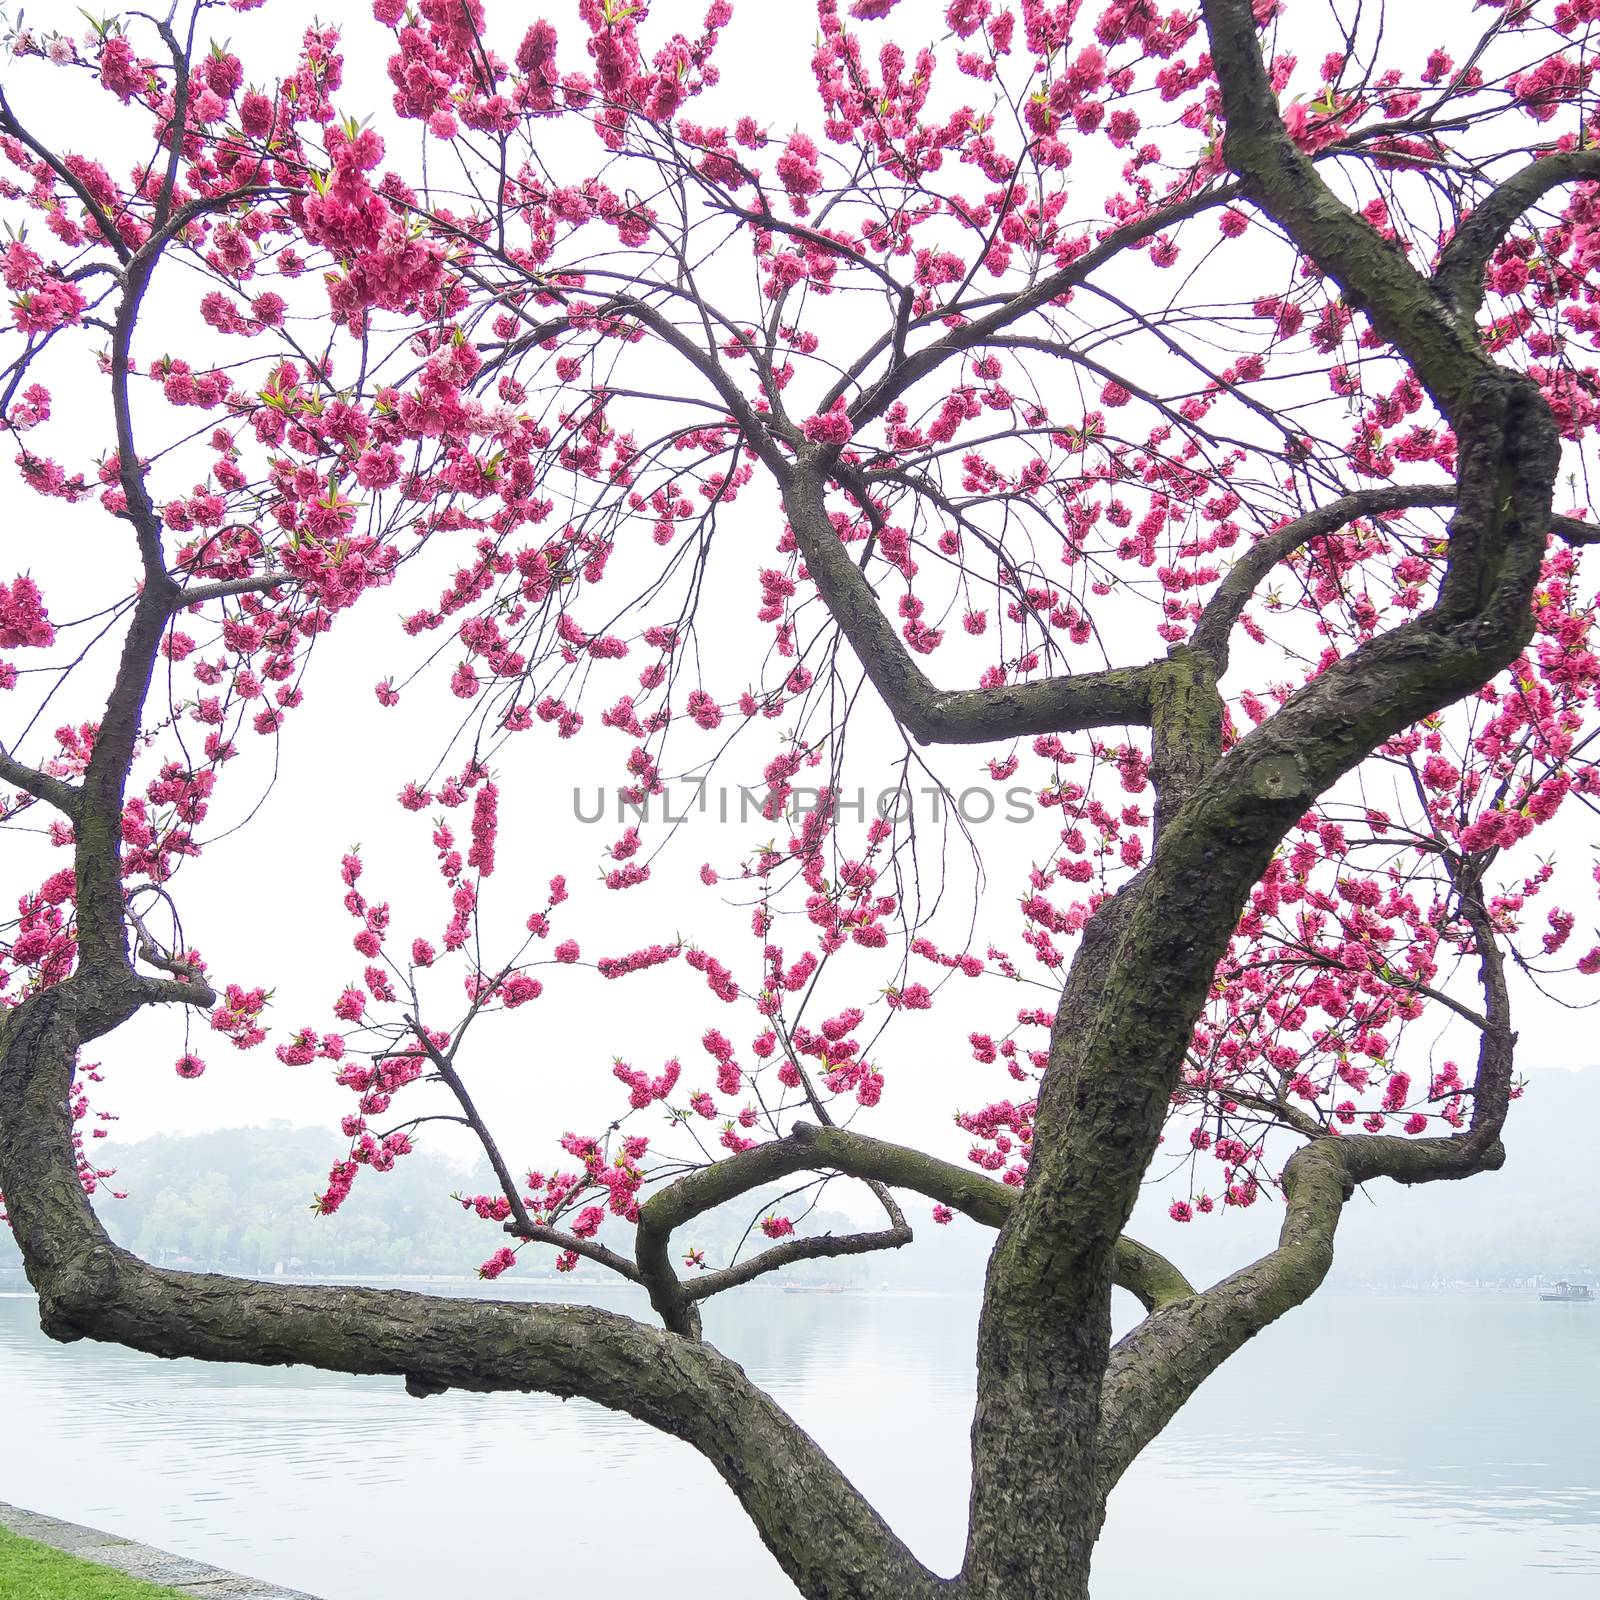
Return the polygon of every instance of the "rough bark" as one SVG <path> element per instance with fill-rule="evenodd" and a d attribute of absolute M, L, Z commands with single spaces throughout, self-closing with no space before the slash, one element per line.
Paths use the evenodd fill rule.
<path fill-rule="evenodd" d="M 1461 466 L 1446 569 L 1435 605 L 1416 621 L 1377 638 L 1327 670 L 1200 777 L 1193 761 L 1179 763 L 1183 793 L 1161 832 L 1149 867 L 1091 922 L 1066 986 L 1038 1109 L 1029 1179 L 991 1259 L 981 1324 L 972 1506 L 965 1576 L 973 1594 L 1087 1596 L 1090 1553 L 1103 1515 L 1101 1422 L 1108 1366 L 1112 1245 L 1129 1215 L 1181 1072 L 1185 1045 L 1229 933 L 1272 851 L 1309 804 L 1390 735 L 1475 688 L 1513 660 L 1531 635 L 1530 601 L 1549 527 L 1558 445 L 1548 411 L 1528 380 L 1496 368 L 1438 291 L 1333 195 L 1286 135 L 1263 65 L 1247 0 L 1208 0 L 1205 13 L 1227 113 L 1226 156 L 1250 197 L 1273 217 L 1409 359 L 1461 438 Z M 1319 1220 L 1334 1212 L 1325 1157 L 1313 1146 L 1293 1176 L 1298 1192 L 1275 1267 L 1246 1301 L 1256 1315 L 1279 1314 L 1326 1271 Z M 1214 1318 L 1244 1329 L 1250 1318 L 1225 1296 L 1156 1313 L 1145 1341 L 1155 1364 L 1180 1370 L 1175 1388 L 1186 1395 L 1220 1357 L 1207 1331 Z M 1164 715 L 1193 726 L 1195 684 L 1171 705 L 1152 709 L 1158 751 Z"/>

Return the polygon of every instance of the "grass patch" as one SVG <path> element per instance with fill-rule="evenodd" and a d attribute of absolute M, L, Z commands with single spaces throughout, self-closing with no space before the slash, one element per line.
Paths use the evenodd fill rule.
<path fill-rule="evenodd" d="M 179 1590 L 138 1581 L 107 1567 L 85 1561 L 0 1529 L 0 1600 L 184 1600 Z"/>

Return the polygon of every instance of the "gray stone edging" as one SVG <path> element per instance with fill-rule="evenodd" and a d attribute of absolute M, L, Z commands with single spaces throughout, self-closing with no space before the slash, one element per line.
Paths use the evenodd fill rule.
<path fill-rule="evenodd" d="M 169 1553 L 98 1530 L 0 1503 L 0 1526 L 18 1535 L 79 1558 L 119 1570 L 128 1576 L 208 1600 L 313 1600 L 317 1598 Z"/>

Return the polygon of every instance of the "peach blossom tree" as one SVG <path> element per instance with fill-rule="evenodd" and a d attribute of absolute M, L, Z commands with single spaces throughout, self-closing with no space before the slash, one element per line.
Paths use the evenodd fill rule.
<path fill-rule="evenodd" d="M 1599 790 L 1586 470 L 1600 399 L 1600 110 L 1590 96 L 1598 0 L 1455 0 L 1417 19 L 1300 1 L 819 0 L 811 59 L 725 70 L 754 9 L 582 0 L 551 21 L 473 0 L 375 0 L 369 18 L 213 44 L 214 0 L 62 34 L 16 26 L 0 106 L 1 421 L 12 466 L 0 611 L 0 822 L 59 860 L 18 874 L 0 949 L 0 1188 L 48 1333 L 180 1356 L 392 1375 L 420 1397 L 450 1388 L 579 1394 L 685 1440 L 715 1466 L 799 1591 L 816 1599 L 1084 1597 L 1108 1494 L 1206 1376 L 1324 1281 L 1343 1205 L 1360 1186 L 1461 1180 L 1499 1167 L 1517 1081 L 1511 1004 L 1522 992 L 1576 993 L 1599 968 L 1590 877 L 1571 840 Z M 589 1307 L 258 1282 L 158 1269 L 113 1244 L 96 1214 L 99 1053 L 143 1012 L 193 1020 L 175 1069 L 193 1078 L 230 1045 L 336 1081 L 348 1110 L 319 1208 L 330 1214 L 444 1123 L 468 1130 L 487 1160 L 485 1280 L 534 1255 L 642 1288 L 650 1321 Z M 899 1194 L 993 1230 L 977 1344 L 968 1541 L 957 1576 L 929 1572 L 794 1420 L 703 1336 L 705 1301 L 801 1261 L 914 1246 Z M 392 883 L 352 849 L 304 922 L 345 927 L 320 1016 L 279 1018 L 269 1002 L 295 941 L 265 944 L 258 972 L 213 972 L 184 897 L 273 770 L 315 825 L 366 739 L 419 752 L 392 814 L 415 870 Z M 1025 800 L 1027 844 L 964 908 L 924 889 L 940 841 L 912 817 L 853 798 L 887 768 L 948 798 L 956 772 L 979 774 L 943 820 L 977 847 L 1004 796 Z M 1166 1185 L 1173 1219 L 1280 1206 L 1278 1247 L 1206 1289 L 1125 1231 L 1143 1184 Z M 592 1126 L 508 1127 L 488 1109 L 494 1026 L 592 1080 Z M 534 789 L 581 750 L 635 811 L 599 853 L 527 827 Z M 943 1151 L 875 1136 L 929 1053 L 957 1051 L 974 1088 Z M 754 797 L 765 843 L 740 849 L 651 803 L 712 775 Z M 695 1247 L 695 1219 L 782 1181 L 796 1198 L 725 1262 Z M 301 728 L 351 676 L 367 698 L 341 774 L 305 760 Z M 78 574 L 28 528 L 111 526 L 119 568 Z M 847 1235 L 806 1228 L 827 1182 L 859 1185 L 882 1223 Z M 657 1056 L 613 1061 L 605 1035 L 618 998 L 660 1020 Z M 1115 1288 L 1145 1315 L 1113 1343 Z M 300 846 L 264 832 L 260 862 Z"/>

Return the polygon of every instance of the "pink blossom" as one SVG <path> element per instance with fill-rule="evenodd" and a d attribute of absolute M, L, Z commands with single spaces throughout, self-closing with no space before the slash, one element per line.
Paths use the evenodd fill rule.
<path fill-rule="evenodd" d="M 510 1247 L 502 1246 L 493 1253 L 476 1271 L 480 1279 L 490 1280 L 497 1278 L 516 1264 L 516 1253 Z"/>
<path fill-rule="evenodd" d="M 802 424 L 802 433 L 809 441 L 835 447 L 843 446 L 849 442 L 853 433 L 853 428 L 842 396 L 827 412 L 808 417 Z"/>

